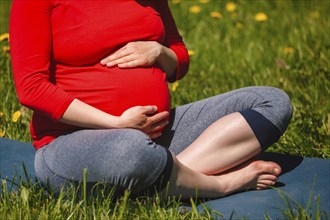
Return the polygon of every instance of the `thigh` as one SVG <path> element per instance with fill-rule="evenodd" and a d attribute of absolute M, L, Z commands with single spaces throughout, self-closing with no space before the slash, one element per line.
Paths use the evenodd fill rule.
<path fill-rule="evenodd" d="M 58 138 L 38 151 L 35 160 L 37 177 L 44 182 L 50 179 L 53 183 L 56 189 L 67 180 L 70 180 L 79 182 L 83 180 L 83 170 L 87 167 L 87 182 L 95 183 L 100 182 L 107 183 L 118 186 L 122 188 L 129 189 L 133 192 L 138 192 L 151 185 L 158 177 L 165 167 L 167 160 L 167 156 L 166 149 L 154 143 L 143 133 L 139 131 L 131 129 L 112 129 L 108 130 L 82 130 Z"/>
<path fill-rule="evenodd" d="M 170 122 L 164 131 L 163 135 L 155 141 L 169 148 L 172 153 L 177 154 L 182 151 L 198 138 L 201 133 L 214 122 L 230 113 L 243 111 L 248 109 L 252 109 L 260 113 L 278 127 L 284 132 L 291 116 L 291 107 L 290 102 L 286 94 L 280 90 L 272 87 L 246 87 L 202 100 L 177 107 L 171 110 Z"/>

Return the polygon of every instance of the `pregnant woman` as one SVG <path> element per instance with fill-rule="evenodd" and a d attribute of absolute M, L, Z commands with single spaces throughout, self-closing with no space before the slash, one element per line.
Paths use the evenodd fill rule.
<path fill-rule="evenodd" d="M 256 155 L 278 140 L 285 131 L 291 118 L 292 110 L 288 96 L 279 89 L 268 87 L 250 87 L 237 90 L 175 108 L 170 110 L 170 98 L 167 82 L 173 82 L 182 78 L 188 70 L 189 58 L 166 1 L 133 1 L 72 1 L 50 0 L 23 1 L 13 0 L 10 25 L 12 65 L 17 93 L 21 103 L 34 111 L 31 123 L 31 133 L 36 150 L 35 161 L 36 175 L 42 184 L 49 182 L 56 192 L 68 182 L 77 183 L 83 181 L 83 169 L 87 168 L 87 182 L 90 187 L 99 182 L 115 186 L 120 190 L 129 189 L 133 195 L 157 190 L 160 195 L 166 191 L 167 195 L 188 198 L 194 196 L 198 187 L 198 197 L 221 197 L 239 191 L 250 189 L 264 189 L 275 184 L 282 168 L 276 163 L 257 160 L 252 160 Z"/>

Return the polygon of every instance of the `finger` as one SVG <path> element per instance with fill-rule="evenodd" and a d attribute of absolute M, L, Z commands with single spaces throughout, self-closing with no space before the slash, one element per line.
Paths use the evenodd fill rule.
<path fill-rule="evenodd" d="M 101 64 L 106 65 L 108 63 L 123 57 L 128 55 L 131 54 L 127 49 L 125 45 L 124 47 L 121 48 L 112 54 L 105 58 L 100 61 Z"/>
<path fill-rule="evenodd" d="M 165 119 L 169 116 L 169 112 L 165 111 L 163 112 L 159 112 L 161 113 L 155 114 L 155 115 L 148 118 L 148 120 L 152 123 L 150 124 L 154 124 L 163 120 L 164 119 Z"/>
<path fill-rule="evenodd" d="M 152 133 L 148 133 L 148 136 L 152 139 L 154 139 L 159 137 L 163 134 L 160 132 L 150 132 Z"/>
<path fill-rule="evenodd" d="M 131 60 L 131 61 L 119 63 L 118 66 L 120 68 L 129 68 L 140 67 L 145 66 L 148 64 L 146 63 L 141 60 Z"/>
<path fill-rule="evenodd" d="M 110 60 L 110 61 L 106 63 L 106 66 L 110 67 L 122 64 L 129 63 L 135 61 L 137 61 L 136 55 L 132 54 L 128 54 L 120 58 L 114 60 Z"/>
<path fill-rule="evenodd" d="M 151 105 L 149 106 L 142 106 L 140 107 L 143 114 L 149 115 L 154 114 L 157 110 L 157 106 L 153 106 Z"/>
<path fill-rule="evenodd" d="M 152 133 L 154 131 L 158 131 L 167 125 L 168 125 L 169 121 L 168 122 L 167 118 L 164 119 L 159 122 L 155 123 L 151 125 L 151 129 Z"/>

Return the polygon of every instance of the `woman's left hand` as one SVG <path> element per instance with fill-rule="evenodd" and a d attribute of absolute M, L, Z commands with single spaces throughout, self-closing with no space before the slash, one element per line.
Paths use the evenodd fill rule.
<path fill-rule="evenodd" d="M 164 52 L 163 46 L 155 41 L 138 41 L 136 42 L 131 42 L 126 45 L 107 57 L 101 60 L 100 63 L 109 67 L 117 66 L 120 68 L 128 68 L 139 67 L 152 66 L 156 62 L 158 57 Z"/>

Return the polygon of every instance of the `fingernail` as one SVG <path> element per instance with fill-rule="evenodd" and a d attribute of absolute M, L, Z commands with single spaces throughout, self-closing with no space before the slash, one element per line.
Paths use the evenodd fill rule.
<path fill-rule="evenodd" d="M 275 168 L 274 171 L 276 174 L 279 173 L 279 169 L 277 168 Z"/>

